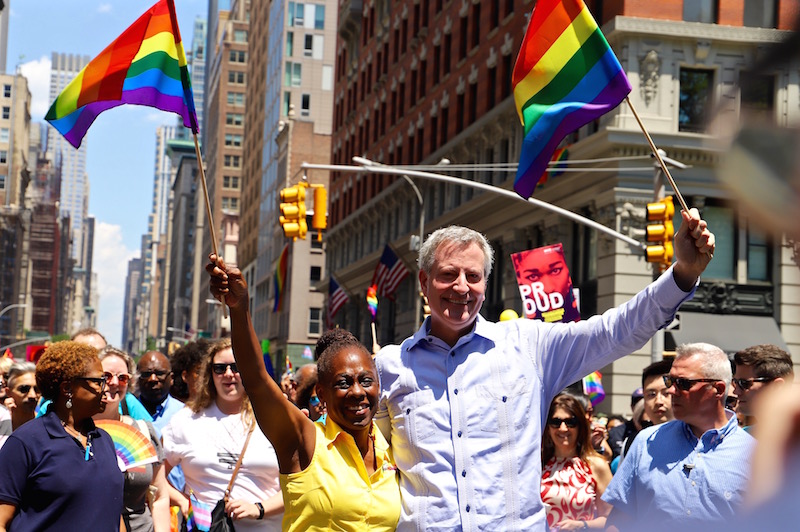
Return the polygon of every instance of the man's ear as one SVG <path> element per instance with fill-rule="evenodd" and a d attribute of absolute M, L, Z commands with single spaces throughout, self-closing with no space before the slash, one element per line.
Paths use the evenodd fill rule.
<path fill-rule="evenodd" d="M 420 285 L 420 289 L 427 298 L 427 287 L 428 275 L 424 270 L 420 270 L 418 276 Z"/>

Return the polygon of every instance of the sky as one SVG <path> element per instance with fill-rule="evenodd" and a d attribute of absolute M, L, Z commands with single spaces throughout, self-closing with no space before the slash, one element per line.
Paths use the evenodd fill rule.
<path fill-rule="evenodd" d="M 140 255 L 141 236 L 147 231 L 147 218 L 151 211 L 155 162 L 155 133 L 158 125 L 175 124 L 176 115 L 141 106 L 122 106 L 102 113 L 92 126 L 84 140 L 87 150 L 87 170 L 90 181 L 89 214 L 96 218 L 93 271 L 98 275 L 97 327 L 112 345 L 120 346 L 124 295 L 128 260 Z M 5 0 L 6 9 L 10 9 L 7 66 L 7 73 L 13 73 L 18 68 L 27 79 L 32 96 L 31 114 L 33 122 L 41 122 L 51 103 L 49 99 L 50 59 L 53 52 L 70 53 L 95 57 L 151 6 L 157 0 Z M 190 49 L 195 17 L 207 17 L 207 0 L 174 0 L 184 47 Z"/>

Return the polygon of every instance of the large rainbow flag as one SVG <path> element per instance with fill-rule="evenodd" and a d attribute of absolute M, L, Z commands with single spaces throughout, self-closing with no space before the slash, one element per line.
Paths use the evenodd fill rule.
<path fill-rule="evenodd" d="M 126 104 L 135 104 L 153 107 L 181 115 L 185 126 L 198 133 L 197 120 L 185 54 L 176 17 L 173 0 L 159 0 L 95 58 L 71 81 L 51 106 L 45 118 L 76 148 L 80 147 L 83 138 L 96 117 L 105 110 Z"/>
<path fill-rule="evenodd" d="M 516 192 L 526 199 L 531 196 L 553 153 L 565 136 L 616 107 L 630 93 L 631 87 L 620 64 L 592 16 L 582 0 L 538 0 L 532 14 L 513 72 L 513 89 L 516 106 L 525 131 L 525 136 L 514 186 Z"/>
<path fill-rule="evenodd" d="M 285 289 L 288 273 L 288 257 L 289 245 L 286 243 L 279 257 L 276 267 L 274 277 L 275 300 L 274 303 L 273 312 L 279 312 L 283 310 L 285 297 Z"/>

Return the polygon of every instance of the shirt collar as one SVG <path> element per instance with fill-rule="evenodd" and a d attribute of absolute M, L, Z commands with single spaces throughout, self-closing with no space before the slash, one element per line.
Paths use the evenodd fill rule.
<path fill-rule="evenodd" d="M 338 438 L 349 438 L 353 440 L 352 436 L 343 429 L 328 415 L 326 418 L 324 425 L 324 429 L 325 435 L 329 442 L 327 445 L 329 449 L 334 446 L 335 443 Z M 388 443 L 383 436 L 380 430 L 375 426 L 373 421 L 373 426 L 372 430 L 375 437 L 375 447 L 382 457 L 384 456 L 389 447 Z"/>
<path fill-rule="evenodd" d="M 727 422 L 722 427 L 711 429 L 702 434 L 701 439 L 704 448 L 711 448 L 721 443 L 723 440 L 734 432 L 738 426 L 738 421 L 735 414 L 730 410 L 726 409 L 725 414 L 727 418 Z M 692 431 L 691 427 L 683 421 L 679 421 L 684 425 L 684 432 L 689 441 L 694 441 L 699 440 Z"/>
<path fill-rule="evenodd" d="M 454 346 L 454 348 L 464 343 L 470 342 L 476 335 L 488 339 L 492 339 L 494 323 L 488 321 L 478 314 L 469 332 L 460 337 Z M 408 347 L 410 349 L 414 348 L 418 343 L 425 341 L 429 343 L 443 343 L 443 341 L 430 333 L 431 322 L 431 318 L 427 317 L 421 326 L 411 338 Z"/>
<path fill-rule="evenodd" d="M 69 437 L 60 419 L 54 411 L 50 411 L 42 416 L 42 422 L 48 434 L 51 438 L 64 438 Z M 92 419 L 91 421 L 91 427 L 89 432 L 92 436 L 94 438 L 98 436 L 97 431 L 98 431 Z"/>

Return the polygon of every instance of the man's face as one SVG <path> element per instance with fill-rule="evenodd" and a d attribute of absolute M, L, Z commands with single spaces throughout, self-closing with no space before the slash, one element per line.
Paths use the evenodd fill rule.
<path fill-rule="evenodd" d="M 672 406 L 674 417 L 685 422 L 691 426 L 705 426 L 710 418 L 715 415 L 717 404 L 721 399 L 717 397 L 718 387 L 724 387 L 724 381 L 692 383 L 688 390 L 683 390 L 674 385 L 666 389 L 672 397 Z M 673 378 L 696 379 L 707 378 L 701 371 L 701 356 L 689 356 L 674 360 L 669 376 Z"/>
<path fill-rule="evenodd" d="M 653 424 L 657 425 L 673 419 L 672 404 L 672 397 L 666 393 L 666 387 L 661 375 L 648 377 L 645 381 L 645 385 L 643 389 L 644 399 L 644 410 L 647 417 Z"/>
<path fill-rule="evenodd" d="M 543 284 L 544 293 L 560 293 L 567 301 L 570 282 L 569 273 L 562 254 L 557 252 L 546 252 L 542 249 L 537 249 L 527 254 L 524 259 L 520 262 L 518 279 L 521 283 L 528 284 L 539 282 Z"/>
<path fill-rule="evenodd" d="M 155 404 L 160 403 L 165 399 L 169 392 L 172 382 L 171 368 L 168 361 L 164 355 L 160 353 L 148 352 L 143 356 L 138 365 L 139 376 L 139 387 L 141 398 L 146 402 L 150 404 Z"/>
<path fill-rule="evenodd" d="M 473 243 L 466 246 L 449 243 L 444 243 L 435 251 L 435 259 L 429 275 L 422 270 L 419 275 L 422 290 L 428 301 L 431 311 L 431 333 L 453 346 L 461 335 L 471 328 L 480 310 L 485 297 L 486 280 L 484 273 L 484 253 L 478 245 Z"/>
<path fill-rule="evenodd" d="M 747 381 L 758 377 L 755 373 L 753 366 L 737 365 L 734 377 L 734 391 L 738 398 L 738 404 L 737 411 L 746 416 L 754 415 L 756 411 L 759 397 L 764 389 L 766 389 L 773 381 L 756 382 L 756 381 L 746 383 L 747 388 L 740 386 L 736 381 L 742 379 Z"/>
<path fill-rule="evenodd" d="M 19 376 L 10 383 L 8 389 L 8 395 L 14 399 L 15 406 L 29 416 L 33 417 L 36 405 L 41 396 L 35 381 L 35 374 L 31 372 Z"/>

